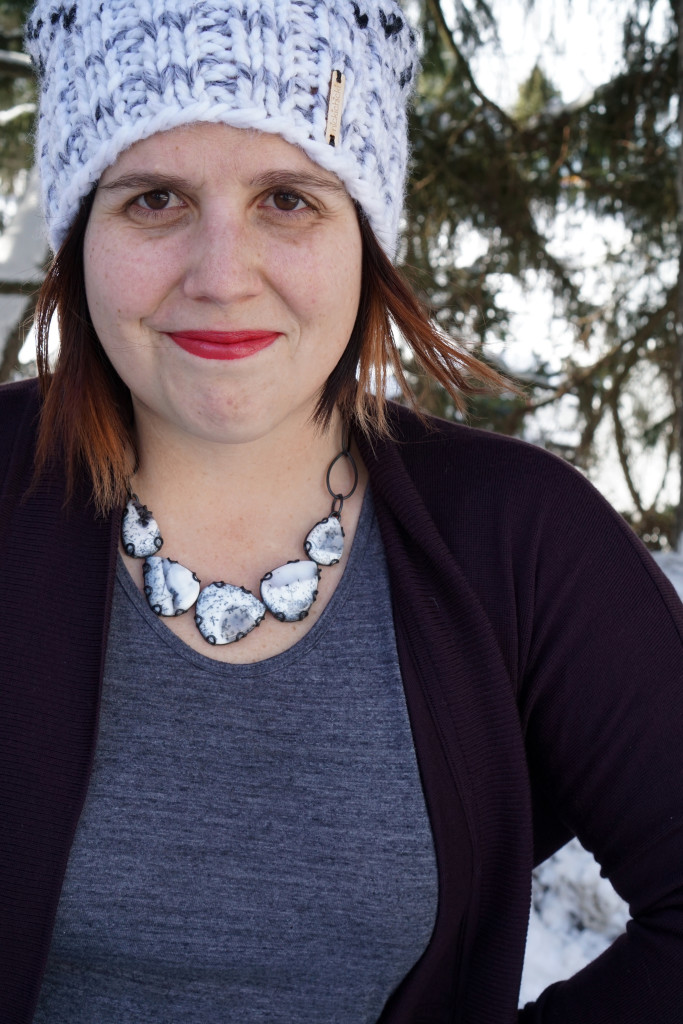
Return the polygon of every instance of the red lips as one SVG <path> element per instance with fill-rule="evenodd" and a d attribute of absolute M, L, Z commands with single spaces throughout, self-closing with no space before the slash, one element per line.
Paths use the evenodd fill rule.
<path fill-rule="evenodd" d="M 167 333 L 179 347 L 192 354 L 207 359 L 231 360 L 240 359 L 254 354 L 268 347 L 280 336 L 279 332 L 248 330 L 226 332 L 191 330 Z"/>

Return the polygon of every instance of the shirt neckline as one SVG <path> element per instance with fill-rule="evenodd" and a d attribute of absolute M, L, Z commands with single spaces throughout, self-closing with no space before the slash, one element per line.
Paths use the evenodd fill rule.
<path fill-rule="evenodd" d="M 352 592 L 375 522 L 375 515 L 370 488 L 366 487 L 360 514 L 349 556 L 341 578 L 324 610 L 309 631 L 286 650 L 260 661 L 236 664 L 218 661 L 195 651 L 163 624 L 159 617 L 151 610 L 143 594 L 138 590 L 119 553 L 117 557 L 116 583 L 142 620 L 141 627 L 152 631 L 157 641 L 161 641 L 173 654 L 203 671 L 218 674 L 222 676 L 238 674 L 243 678 L 261 676 L 265 673 L 279 672 L 298 661 L 323 639 L 326 633 L 337 617 L 343 613 L 344 606 Z"/>

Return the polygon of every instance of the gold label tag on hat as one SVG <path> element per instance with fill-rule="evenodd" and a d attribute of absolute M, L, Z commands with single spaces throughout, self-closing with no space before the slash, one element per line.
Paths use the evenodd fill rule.
<path fill-rule="evenodd" d="M 325 137 L 325 141 L 333 147 L 337 145 L 340 139 L 340 133 L 345 83 L 345 76 L 341 71 L 335 70 L 332 74 L 330 85 Z"/>

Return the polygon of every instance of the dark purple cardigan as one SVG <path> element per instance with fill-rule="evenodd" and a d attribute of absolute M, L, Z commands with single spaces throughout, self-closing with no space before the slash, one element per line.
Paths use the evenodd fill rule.
<path fill-rule="evenodd" d="M 369 447 L 361 439 L 389 565 L 401 668 L 437 851 L 440 903 L 435 931 L 426 953 L 389 1002 L 381 1024 L 653 1024 L 683 1022 L 683 613 L 673 590 L 624 523 L 576 472 L 549 454 L 517 441 L 436 421 L 426 430 L 411 413 L 392 407 L 395 439 Z M 37 399 L 33 381 L 0 388 L 0 1001 L 1 1024 L 30 1022 L 38 993 L 62 880 L 92 764 L 117 545 L 117 517 L 98 522 L 88 508 L 85 482 L 66 513 L 57 470 L 23 499 L 31 474 Z M 594 853 L 633 913 L 627 935 L 576 977 L 551 988 L 518 1015 L 516 1007 L 528 913 L 531 867 L 574 834 Z"/>

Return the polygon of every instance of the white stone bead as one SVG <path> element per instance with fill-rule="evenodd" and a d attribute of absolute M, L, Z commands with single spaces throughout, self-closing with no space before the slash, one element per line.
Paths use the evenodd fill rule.
<path fill-rule="evenodd" d="M 304 544 L 304 548 L 309 557 L 319 565 L 328 566 L 338 563 L 342 557 L 344 546 L 344 532 L 339 517 L 331 515 L 314 526 L 308 534 Z"/>
<path fill-rule="evenodd" d="M 266 606 L 247 589 L 222 582 L 215 582 L 206 587 L 200 594 L 196 605 L 195 622 L 203 637 L 210 643 L 216 645 L 223 645 L 235 642 L 241 639 L 259 625 L 266 613 Z"/>
<path fill-rule="evenodd" d="M 151 608 L 159 616 L 176 616 L 188 611 L 194 604 L 200 592 L 200 582 L 192 571 L 172 559 L 158 556 L 149 556 L 143 564 L 144 590 Z"/>
<path fill-rule="evenodd" d="M 305 618 L 317 595 L 320 572 L 316 563 L 310 560 L 290 561 L 266 574 L 261 581 L 260 590 L 262 601 L 275 617 L 281 621 L 297 621 Z"/>
<path fill-rule="evenodd" d="M 146 506 L 141 504 L 134 495 L 128 502 L 123 513 L 121 528 L 122 541 L 124 549 L 129 556 L 142 558 L 154 555 L 162 548 L 163 540 L 158 525 Z"/>

